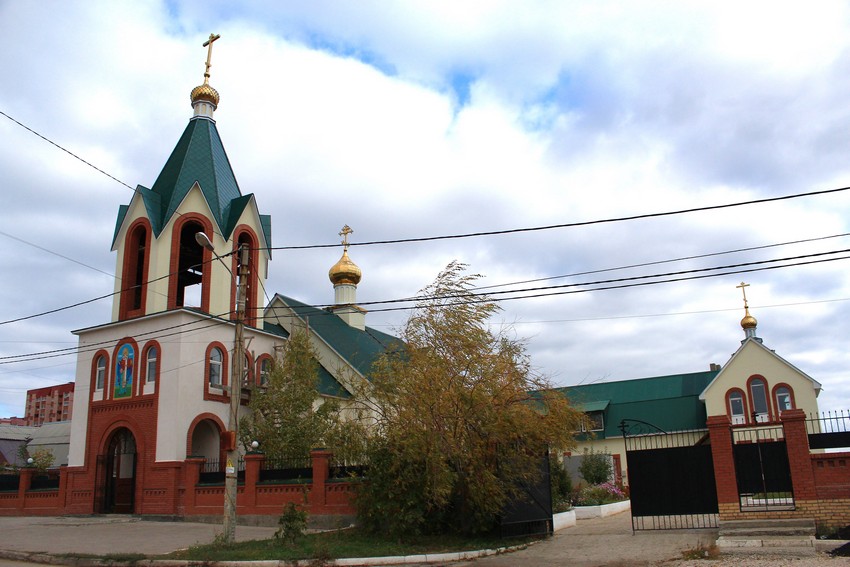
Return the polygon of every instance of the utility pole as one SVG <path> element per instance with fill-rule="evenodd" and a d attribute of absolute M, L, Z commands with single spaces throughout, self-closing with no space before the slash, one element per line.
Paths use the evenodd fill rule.
<path fill-rule="evenodd" d="M 237 474 L 239 456 L 238 451 L 238 413 L 241 401 L 241 395 L 245 361 L 243 336 L 246 302 L 246 280 L 248 273 L 248 261 L 249 251 L 247 245 L 242 244 L 239 251 L 239 264 L 237 288 L 237 305 L 231 378 L 230 383 L 230 408 L 227 437 L 223 529 L 223 535 L 225 543 L 234 543 L 237 519 Z"/>

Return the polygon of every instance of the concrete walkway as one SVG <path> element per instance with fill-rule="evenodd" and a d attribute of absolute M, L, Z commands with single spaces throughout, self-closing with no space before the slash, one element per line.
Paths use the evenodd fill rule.
<path fill-rule="evenodd" d="M 632 534 L 630 512 L 625 512 L 613 516 L 582 520 L 574 527 L 559 531 L 552 538 L 532 545 L 525 549 L 508 554 L 479 559 L 472 562 L 460 562 L 456 566 L 500 567 L 532 566 L 536 567 L 559 566 L 581 567 L 616 566 L 644 566 L 681 558 L 681 552 L 701 546 L 711 546 L 717 538 L 717 529 L 688 530 L 644 531 Z"/>
<path fill-rule="evenodd" d="M 67 553 L 100 555 L 134 553 L 149 555 L 161 555 L 198 544 L 212 543 L 216 535 L 222 532 L 221 525 L 186 522 L 148 521 L 137 517 L 118 515 L 112 515 L 87 517 L 0 517 L 0 550 L 62 554 Z M 237 541 L 272 538 L 276 528 L 237 526 L 236 535 Z"/>

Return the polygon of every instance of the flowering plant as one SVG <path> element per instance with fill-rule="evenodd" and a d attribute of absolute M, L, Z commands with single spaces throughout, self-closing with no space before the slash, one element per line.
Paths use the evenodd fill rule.
<path fill-rule="evenodd" d="M 607 504 L 620 501 L 627 499 L 625 492 L 619 487 L 612 482 L 606 482 L 601 484 L 584 486 L 579 491 L 576 496 L 576 506 L 589 506 Z"/>

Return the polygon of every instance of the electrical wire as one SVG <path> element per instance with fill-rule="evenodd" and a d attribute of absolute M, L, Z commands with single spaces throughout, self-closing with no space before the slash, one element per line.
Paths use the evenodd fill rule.
<path fill-rule="evenodd" d="M 350 247 L 425 242 L 522 233 L 605 224 L 670 216 L 724 209 L 758 204 L 762 204 L 813 196 L 831 194 L 850 190 L 850 186 L 815 191 L 722 204 L 660 212 L 599 219 L 593 220 L 532 227 L 435 236 L 348 243 Z M 340 243 L 328 244 L 306 245 L 271 247 L 268 250 L 295 250 L 338 247 Z"/>
<path fill-rule="evenodd" d="M 456 300 L 441 304 L 440 307 L 489 302 L 496 303 L 515 300 L 630 288 L 703 279 L 815 264 L 840 260 L 850 259 L 850 255 L 834 258 L 819 258 L 790 264 L 754 267 L 761 264 L 787 261 L 792 259 L 815 258 L 823 255 L 850 252 L 850 248 L 843 250 L 785 258 L 682 271 L 580 283 L 507 291 L 497 293 L 517 293 L 531 291 L 541 291 L 537 293 L 508 297 L 492 297 L 492 295 L 472 292 L 395 300 L 372 303 L 414 302 L 445 299 Z M 0 358 L 0 365 L 46 359 L 73 354 L 72 349 L 57 349 L 56 354 L 43 354 L 33 353 Z M 415 305 L 409 306 L 372 309 L 372 313 L 416 309 Z M 298 317 L 299 306 L 288 306 L 295 313 L 290 317 Z M 744 268 L 718 273 L 701 273 L 706 271 L 727 270 L 732 268 Z M 564 289 L 598 284 L 598 287 L 579 289 Z M 179 327 L 185 324 L 171 327 L 148 332 L 155 333 Z M 306 306 L 312 316 L 318 308 L 314 306 Z M 93 347 L 76 351 L 87 352 L 101 347 Z M 172 336 L 184 332 L 179 331 L 159 337 Z M 655 278 L 668 278 L 652 281 L 641 281 Z M 326 311 L 319 311 L 323 315 L 334 315 Z M 227 322 L 221 321 L 207 327 Z M 15 360 L 3 360 L 9 358 L 18 358 Z M 115 341 L 105 341 L 110 344 Z M 148 333 L 138 335 L 143 336 Z"/>

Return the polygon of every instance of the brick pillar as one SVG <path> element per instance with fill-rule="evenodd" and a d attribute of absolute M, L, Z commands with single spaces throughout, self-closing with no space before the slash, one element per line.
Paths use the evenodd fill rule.
<path fill-rule="evenodd" d="M 67 494 L 68 478 L 67 465 L 61 465 L 59 471 L 59 505 L 63 511 L 67 505 Z"/>
<path fill-rule="evenodd" d="M 321 513 L 320 509 L 325 507 L 327 503 L 326 484 L 329 474 L 330 460 L 332 453 L 325 449 L 315 449 L 311 451 L 312 469 L 313 473 L 312 486 L 310 494 L 310 503 L 311 513 Z"/>
<path fill-rule="evenodd" d="M 732 436 L 730 430 L 731 423 L 729 417 L 725 415 L 708 416 L 707 425 L 709 429 L 717 495 L 719 504 L 739 504 L 739 498 L 734 461 Z"/>
<path fill-rule="evenodd" d="M 245 468 L 245 478 L 243 498 L 243 504 L 248 509 L 246 513 L 253 513 L 253 510 L 257 503 L 257 493 L 256 486 L 259 480 L 261 466 L 266 456 L 260 452 L 249 452 L 244 456 Z"/>
<path fill-rule="evenodd" d="M 817 500 L 817 494 L 805 422 L 806 416 L 802 409 L 784 410 L 780 418 L 783 425 L 790 470 L 793 486 L 795 500 Z"/>
<path fill-rule="evenodd" d="M 196 500 L 196 489 L 199 482 L 201 469 L 206 462 L 206 458 L 202 457 L 193 457 L 191 456 L 184 460 L 184 512 L 187 516 L 195 514 Z"/>
<path fill-rule="evenodd" d="M 36 471 L 36 469 L 29 467 L 20 468 L 19 479 L 18 497 L 17 508 L 19 511 L 23 512 L 25 505 L 26 497 L 26 493 L 30 488 L 32 479 Z"/>

